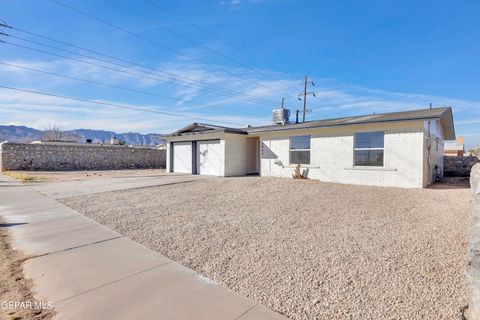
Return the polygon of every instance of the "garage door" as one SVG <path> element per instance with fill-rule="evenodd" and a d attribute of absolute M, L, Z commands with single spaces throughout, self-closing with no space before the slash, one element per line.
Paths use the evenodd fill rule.
<path fill-rule="evenodd" d="M 198 141 L 197 146 L 197 173 L 204 175 L 213 175 L 218 176 L 220 175 L 221 161 L 221 146 L 219 140 L 210 141 Z"/>
<path fill-rule="evenodd" d="M 184 173 L 192 173 L 192 142 L 177 142 L 173 144 L 173 172 Z"/>

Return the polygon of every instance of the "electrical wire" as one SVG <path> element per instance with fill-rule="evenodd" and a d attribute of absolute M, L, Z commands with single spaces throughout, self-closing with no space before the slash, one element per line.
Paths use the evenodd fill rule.
<path fill-rule="evenodd" d="M 51 72 L 34 68 L 19 65 L 3 62 L 0 61 L 0 64 L 16 68 L 35 72 L 48 75 L 62 78 L 72 80 L 84 82 L 97 85 L 108 87 L 120 90 L 158 97 L 172 101 L 179 102 L 180 100 L 176 98 L 171 97 L 157 94 L 140 90 L 133 89 L 115 85 L 105 83 L 92 80 L 75 77 Z M 222 107 L 209 104 L 199 104 L 194 107 L 209 107 L 216 108 L 228 111 L 241 113 L 244 114 L 251 114 L 249 113 L 233 109 Z"/>
<path fill-rule="evenodd" d="M 30 31 L 21 28 L 5 25 L 0 25 L 0 26 L 7 27 L 13 30 L 36 37 L 46 40 L 54 42 L 84 51 L 97 55 L 129 64 L 154 71 L 169 76 L 173 77 L 177 77 L 186 81 L 193 82 L 199 82 L 192 79 L 171 73 L 160 70 L 146 65 L 140 64 L 136 62 L 110 55 L 94 50 L 86 48 L 67 42 L 56 39 L 49 37 Z M 218 89 L 223 90 L 228 90 L 231 92 L 240 94 L 244 96 L 250 97 L 268 102 L 276 105 L 276 103 L 265 99 L 253 96 L 239 92 L 214 85 L 203 85 L 208 86 Z M 0 32 L 0 36 L 1 34 L 12 37 L 12 35 Z M 28 40 L 17 37 L 17 39 L 21 39 L 24 41 L 29 41 L 33 42 L 33 40 Z M 88 57 L 90 58 L 99 60 L 98 58 Z M 75 54 L 79 54 L 70 51 L 68 52 Z M 36 43 L 44 46 L 46 45 L 35 42 Z"/>
<path fill-rule="evenodd" d="M 203 33 L 239 51 L 264 63 L 268 65 L 274 69 L 285 74 L 289 74 L 283 70 L 276 65 L 265 59 L 237 45 L 232 42 L 228 41 L 214 33 L 205 29 L 194 23 L 176 14 L 171 11 L 166 9 L 155 2 L 150 0 L 143 0 L 147 3 L 161 11 L 165 14 L 173 17 L 180 21 L 181 21 Z M 297 90 L 298 88 L 292 86 L 288 84 L 291 88 Z"/>
<path fill-rule="evenodd" d="M 119 69 L 88 61 L 70 57 L 35 48 L 14 43 L 7 41 L 3 41 L 3 43 L 42 53 L 91 65 L 118 72 L 130 74 L 140 78 L 146 78 L 157 81 L 163 81 L 158 78 L 160 78 L 172 80 L 180 84 L 185 84 L 185 83 L 166 73 L 167 75 L 158 74 L 155 72 L 151 72 L 137 69 L 124 65 L 98 58 L 68 50 L 31 40 L 24 39 L 20 37 L 9 35 L 9 37 L 53 49 L 71 54 L 78 55 L 95 61 L 99 61 L 124 68 L 128 69 L 126 70 Z M 236 96 L 242 99 L 259 103 L 269 103 L 273 104 L 273 102 L 260 98 L 240 93 L 227 88 L 223 88 L 215 86 L 213 90 L 212 85 L 206 85 L 195 82 L 192 83 L 188 82 L 187 83 L 197 88 L 201 88 L 211 92 L 215 92 L 224 96 Z M 127 70 L 134 70 L 134 71 L 153 75 L 157 78 L 153 78 L 149 76 L 140 75 Z M 162 74 L 166 72 L 158 72 Z"/>
<path fill-rule="evenodd" d="M 163 111 L 148 109 L 141 107 L 135 107 L 112 103 L 75 97 L 60 95 L 52 93 L 49 93 L 32 90 L 0 85 L 0 88 L 21 92 L 30 93 L 39 95 L 52 97 L 75 101 L 78 101 L 93 104 L 125 109 L 137 111 L 146 112 L 177 117 L 197 120 L 201 120 L 209 122 L 213 122 L 238 126 L 238 124 L 230 123 L 230 122 L 214 120 L 201 117 L 191 116 L 175 113 Z"/>
<path fill-rule="evenodd" d="M 199 47 L 216 55 L 256 73 L 260 74 L 268 78 L 272 78 L 272 75 L 267 74 L 261 71 L 262 70 L 255 69 L 229 56 L 209 47 L 204 45 L 196 40 L 172 29 L 160 24 L 155 21 L 148 18 L 130 9 L 111 0 L 103 0 L 120 9 L 129 13 L 129 14 L 147 22 L 160 28 L 172 34 L 190 42 Z M 286 85 L 296 90 L 298 89 L 285 82 L 282 80 Z M 282 92 L 275 90 L 276 91 L 282 93 Z"/>
<path fill-rule="evenodd" d="M 256 81 L 249 79 L 245 79 L 235 74 L 216 65 L 210 63 L 204 62 L 188 54 L 186 54 L 178 50 L 165 45 L 158 42 L 135 32 L 134 32 L 93 15 L 78 9 L 57 0 L 50 0 L 50 1 L 89 18 L 102 23 L 116 29 L 142 40 L 158 46 L 173 53 L 180 55 L 190 60 L 203 65 L 210 68 L 217 70 L 239 79 L 268 89 L 274 91 L 279 91 L 275 89 L 270 88 Z M 282 92 L 279 93 L 283 94 Z"/>

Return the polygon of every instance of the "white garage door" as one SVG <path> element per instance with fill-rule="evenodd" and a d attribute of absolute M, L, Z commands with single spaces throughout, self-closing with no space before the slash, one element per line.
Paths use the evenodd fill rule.
<path fill-rule="evenodd" d="M 173 144 L 173 172 L 184 173 L 192 173 L 192 142 L 177 142 Z"/>
<path fill-rule="evenodd" d="M 216 140 L 214 141 L 198 141 L 197 148 L 197 173 L 204 175 L 213 175 L 218 176 L 220 175 L 221 159 L 221 149 L 220 141 Z"/>

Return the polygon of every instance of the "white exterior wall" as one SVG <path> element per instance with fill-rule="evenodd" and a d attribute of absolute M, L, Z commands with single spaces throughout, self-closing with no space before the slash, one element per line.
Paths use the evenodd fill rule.
<path fill-rule="evenodd" d="M 424 121 L 424 176 L 423 178 L 424 186 L 427 186 L 434 182 L 436 174 L 443 178 L 444 160 L 444 135 L 441 128 L 439 120 L 433 120 L 429 121 Z M 435 166 L 437 166 L 437 170 L 435 170 Z"/>
<path fill-rule="evenodd" d="M 225 134 L 225 176 L 241 176 L 246 175 L 246 151 L 247 135 L 231 134 Z"/>
<path fill-rule="evenodd" d="M 301 168 L 310 170 L 307 177 L 324 181 L 350 184 L 388 186 L 412 188 L 422 188 L 424 184 L 424 151 L 424 125 L 423 121 L 389 124 L 372 124 L 361 126 L 346 126 L 334 128 L 321 128 L 309 130 L 289 130 L 264 133 L 260 134 L 261 148 L 261 160 L 260 171 L 261 176 L 270 176 L 291 177 L 295 164 L 289 165 L 289 136 L 311 134 L 311 153 L 310 165 L 302 165 Z M 354 133 L 368 131 L 385 131 L 384 150 L 384 167 L 354 167 L 353 163 Z"/>
<path fill-rule="evenodd" d="M 220 157 L 220 176 L 225 176 L 225 133 L 205 133 L 207 134 L 185 135 L 187 136 L 169 137 L 167 138 L 166 163 L 166 172 L 172 172 L 170 167 L 171 163 L 171 156 L 170 143 L 173 142 L 191 141 L 196 140 L 196 141 L 207 140 L 220 140 L 220 146 L 221 150 Z"/>
<path fill-rule="evenodd" d="M 171 162 L 170 157 L 171 153 L 170 146 L 170 142 L 193 141 L 215 140 L 219 139 L 220 141 L 221 154 L 220 159 L 220 176 L 237 176 L 246 175 L 246 141 L 247 135 L 232 134 L 224 133 L 204 133 L 202 134 L 189 135 L 174 137 L 168 137 L 167 142 L 167 147 L 166 158 L 167 156 L 166 172 L 171 172 L 170 168 Z"/>

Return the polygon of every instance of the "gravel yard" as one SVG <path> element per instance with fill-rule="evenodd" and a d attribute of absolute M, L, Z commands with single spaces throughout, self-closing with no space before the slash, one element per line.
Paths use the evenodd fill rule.
<path fill-rule="evenodd" d="M 61 199 L 66 205 L 240 293 L 294 319 L 460 319 L 460 309 L 467 304 L 464 272 L 466 253 L 466 235 L 471 211 L 471 195 L 469 190 L 450 187 L 424 190 L 354 186 L 320 182 L 311 180 L 295 180 L 280 178 L 241 177 L 215 179 L 131 190 L 101 193 Z"/>

